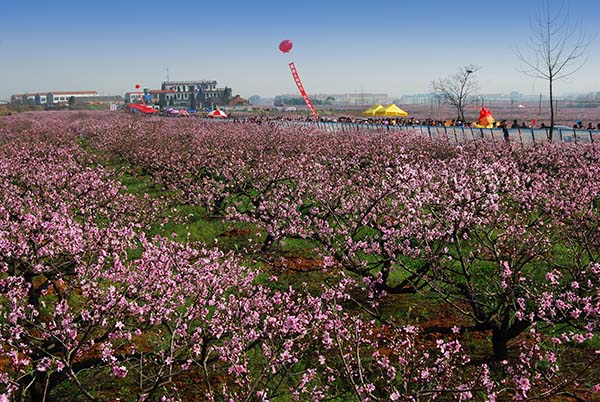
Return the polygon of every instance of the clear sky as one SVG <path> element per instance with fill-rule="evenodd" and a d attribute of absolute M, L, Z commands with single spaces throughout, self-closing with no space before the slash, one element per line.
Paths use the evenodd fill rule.
<path fill-rule="evenodd" d="M 480 93 L 507 93 L 514 90 L 527 94 L 547 93 L 546 82 L 528 77 L 519 71 L 519 61 L 513 49 L 520 47 L 525 50 L 531 35 L 530 20 L 540 5 L 540 0 L 498 0 L 491 2 L 468 0 L 378 0 L 374 1 L 284 0 L 165 1 L 145 0 L 8 0 L 0 6 L 0 99 L 6 99 L 14 93 L 60 90 L 95 90 L 105 95 L 123 94 L 139 83 L 144 87 L 158 88 L 169 72 L 170 80 L 213 79 L 244 97 L 258 94 L 264 97 L 297 92 L 286 63 L 294 60 L 308 93 L 386 93 L 392 96 L 429 92 L 432 80 L 454 74 L 459 67 L 472 63 L 483 67 L 477 74 Z M 576 75 L 557 84 L 557 93 L 600 91 L 600 37 L 597 21 L 600 16 L 600 0 L 567 0 L 571 21 L 582 25 L 593 38 L 589 50 L 589 61 Z M 282 39 L 291 39 L 295 46 L 289 55 L 280 53 L 276 47 Z"/>

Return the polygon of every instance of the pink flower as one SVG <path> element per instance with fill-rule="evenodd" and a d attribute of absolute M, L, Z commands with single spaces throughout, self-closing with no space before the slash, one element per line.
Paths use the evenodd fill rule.
<path fill-rule="evenodd" d="M 529 379 L 528 379 L 524 377 L 520 377 L 522 378 L 518 379 L 517 384 L 518 385 L 520 390 L 525 391 L 526 391 L 530 390 L 531 386 Z"/>
<path fill-rule="evenodd" d="M 115 377 L 123 378 L 127 376 L 128 372 L 127 368 L 123 366 L 113 366 L 112 369 L 113 375 L 117 376 Z"/>

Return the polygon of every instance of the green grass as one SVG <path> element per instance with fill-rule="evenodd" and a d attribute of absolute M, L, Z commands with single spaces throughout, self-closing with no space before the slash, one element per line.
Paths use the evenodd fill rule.
<path fill-rule="evenodd" d="M 122 185 L 124 185 L 129 193 L 139 196 L 146 194 L 156 197 L 165 196 L 164 191 L 155 183 L 152 180 L 149 176 L 137 176 L 130 172 L 126 172 L 120 176 L 120 181 Z"/>

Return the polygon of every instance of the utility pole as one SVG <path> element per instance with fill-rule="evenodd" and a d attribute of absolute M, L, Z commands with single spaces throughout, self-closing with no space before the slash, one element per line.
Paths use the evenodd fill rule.
<path fill-rule="evenodd" d="M 538 114 L 538 118 L 540 118 L 541 114 L 542 97 L 542 93 L 541 95 L 540 93 L 539 98 Z"/>

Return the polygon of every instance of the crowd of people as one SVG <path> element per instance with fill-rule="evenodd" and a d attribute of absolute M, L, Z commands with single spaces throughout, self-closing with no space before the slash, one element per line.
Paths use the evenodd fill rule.
<path fill-rule="evenodd" d="M 253 115 L 251 116 L 229 116 L 234 122 L 255 123 L 259 124 L 271 122 L 297 122 L 301 121 L 306 122 L 338 123 L 359 124 L 372 124 L 398 126 L 468 127 L 477 127 L 478 122 L 464 121 L 457 119 L 441 120 L 429 118 L 420 120 L 414 117 L 409 117 L 391 118 L 387 117 L 379 118 L 368 118 L 348 116 L 343 116 L 335 117 L 325 116 L 321 117 L 317 120 L 310 116 L 288 115 Z M 515 120 L 510 123 L 506 120 L 495 121 L 493 128 L 524 129 L 544 129 L 550 127 L 543 122 L 538 122 L 534 120 L 529 122 Z M 600 122 L 596 124 L 589 122 L 586 126 L 578 119 L 572 127 L 573 129 L 590 130 L 600 130 Z"/>
<path fill-rule="evenodd" d="M 420 119 L 413 117 L 370 117 L 370 118 L 351 116 L 322 116 L 317 119 L 311 116 L 292 114 L 267 114 L 261 115 L 239 114 L 234 115 L 232 113 L 228 118 L 229 121 L 240 123 L 249 123 L 260 124 L 280 122 L 306 122 L 333 123 L 362 124 L 392 126 L 420 126 L 443 127 L 480 127 L 476 121 L 464 121 L 460 119 L 453 119 L 443 120 L 430 118 Z M 495 121 L 492 126 L 487 126 L 487 128 L 512 129 L 544 129 L 550 127 L 543 122 L 538 122 L 535 120 L 528 122 L 515 120 L 510 123 L 506 120 Z M 572 126 L 559 126 L 563 129 L 568 127 L 580 130 L 600 130 L 600 121 L 596 124 L 590 121 L 586 126 L 581 120 L 577 120 Z M 186 113 L 185 116 L 191 116 Z"/>

